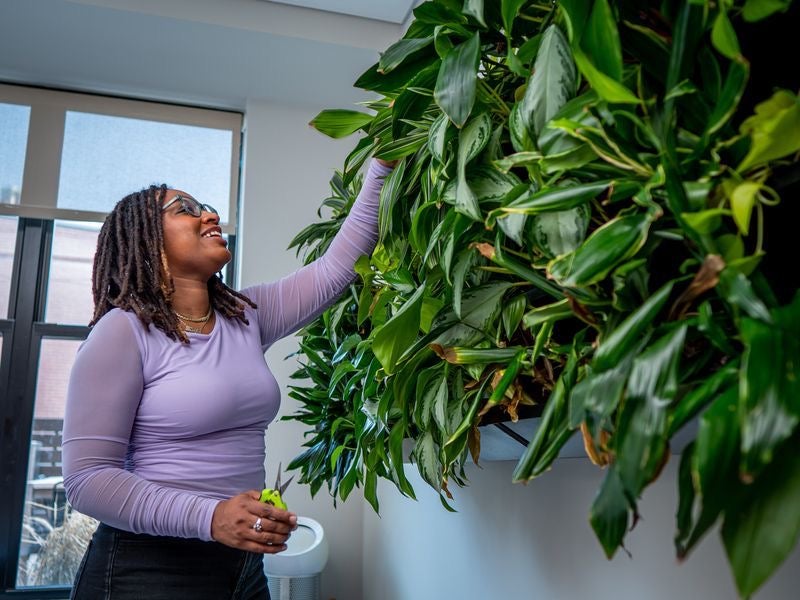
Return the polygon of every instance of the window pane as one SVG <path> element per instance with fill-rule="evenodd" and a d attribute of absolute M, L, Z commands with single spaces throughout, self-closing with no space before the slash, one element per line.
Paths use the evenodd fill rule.
<path fill-rule="evenodd" d="M 219 211 L 223 224 L 228 222 L 233 135 L 232 131 L 128 118 L 67 111 L 57 206 L 61 208 L 109 212 L 119 199 L 150 185 L 163 183 L 191 194 L 202 202 L 213 206 Z"/>
<path fill-rule="evenodd" d="M 0 203 L 19 204 L 22 182 L 27 142 L 30 107 L 10 104 L 0 103 Z"/>
<path fill-rule="evenodd" d="M 52 250 L 47 291 L 45 314 L 45 321 L 51 323 L 74 324 L 87 325 L 91 319 L 93 313 L 92 284 L 92 269 L 98 234 L 101 227 L 101 223 L 65 221 L 55 221 Z"/>
<path fill-rule="evenodd" d="M 69 373 L 82 340 L 44 339 L 41 344 L 37 379 L 33 429 L 32 433 L 26 487 L 26 495 L 17 578 L 17 587 L 56 585 L 71 585 L 86 546 L 97 522 L 67 507 L 61 472 L 61 446 L 64 409 Z"/>
<path fill-rule="evenodd" d="M 10 287 L 16 243 L 18 221 L 16 217 L 0 216 L 0 318 L 7 318 L 10 298 Z M 2 148 L 0 148 L 0 156 L 2 153 Z"/>

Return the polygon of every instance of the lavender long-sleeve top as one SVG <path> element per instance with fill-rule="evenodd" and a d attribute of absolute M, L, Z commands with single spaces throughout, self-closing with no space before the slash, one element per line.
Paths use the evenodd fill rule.
<path fill-rule="evenodd" d="M 249 325 L 217 315 L 213 331 L 208 334 L 189 334 L 190 344 L 172 341 L 157 327 L 145 328 L 134 314 L 115 308 L 100 319 L 78 351 L 69 382 L 63 433 L 63 474 L 68 500 L 78 510 L 112 526 L 133 532 L 211 540 L 211 518 L 218 502 L 247 490 L 262 488 L 265 477 L 265 429 L 278 412 L 281 391 L 263 356 L 268 346 L 315 318 L 340 295 L 354 277 L 354 263 L 361 255 L 371 253 L 376 241 L 378 198 L 383 178 L 391 171 L 373 160 L 361 192 L 350 214 L 323 257 L 280 280 L 241 290 L 258 305 L 258 309 L 245 308 Z"/>

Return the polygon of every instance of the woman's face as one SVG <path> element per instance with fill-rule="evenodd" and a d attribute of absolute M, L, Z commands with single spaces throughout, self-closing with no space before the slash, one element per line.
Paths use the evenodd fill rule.
<path fill-rule="evenodd" d="M 206 206 L 198 207 L 192 205 L 193 197 L 179 190 L 167 190 L 162 205 L 164 247 L 168 264 L 173 277 L 196 279 L 207 281 L 231 259 L 231 254 L 227 247 L 227 243 L 222 236 L 218 215 L 208 210 Z M 200 216 L 195 218 L 187 209 L 201 208 Z M 176 199 L 178 195 L 185 200 Z"/>

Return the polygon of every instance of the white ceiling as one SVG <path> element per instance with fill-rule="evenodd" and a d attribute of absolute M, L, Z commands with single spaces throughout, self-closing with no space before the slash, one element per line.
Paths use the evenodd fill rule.
<path fill-rule="evenodd" d="M 338 13 L 369 18 L 400 24 L 406 20 L 416 0 L 271 0 L 274 2 Z"/>
<path fill-rule="evenodd" d="M 179 102 L 224 108 L 244 109 L 249 100 L 265 100 L 319 107 L 346 107 L 366 98 L 364 92 L 351 87 L 357 76 L 378 59 L 379 53 L 402 36 L 405 25 L 387 21 L 407 12 L 414 0 L 281 0 L 310 6 L 304 7 L 262 0 L 0 0 L 0 82 L 21 83 Z M 309 7 L 315 3 L 340 12 L 325 12 Z M 338 13 L 361 10 L 362 17 Z"/>

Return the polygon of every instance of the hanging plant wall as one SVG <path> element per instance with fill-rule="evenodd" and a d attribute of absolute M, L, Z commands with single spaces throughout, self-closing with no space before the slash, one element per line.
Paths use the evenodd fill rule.
<path fill-rule="evenodd" d="M 412 461 L 449 510 L 451 485 L 466 485 L 464 464 L 480 460 L 480 424 L 537 415 L 541 423 L 514 470 L 513 482 L 526 482 L 547 472 L 570 437 L 582 436 L 588 457 L 606 473 L 588 516 L 604 552 L 612 557 L 639 516 L 636 503 L 670 457 L 670 440 L 688 424 L 696 424 L 696 435 L 680 456 L 675 550 L 681 559 L 717 524 L 741 596 L 750 596 L 796 546 L 800 529 L 800 303 L 796 268 L 774 278 L 765 252 L 777 203 L 796 202 L 800 140 L 799 90 L 750 85 L 757 79 L 739 45 L 743 30 L 785 18 L 791 0 L 622 1 L 433 0 L 418 6 L 406 35 L 354 84 L 376 95 L 359 109 L 324 110 L 311 123 L 324 134 L 357 139 L 325 202 L 331 218 L 304 229 L 292 243 L 310 261 L 324 251 L 351 206 L 360 185 L 359 170 L 370 156 L 399 161 L 381 191 L 379 247 L 357 264 L 358 278 L 346 295 L 302 331 L 299 368 L 290 395 L 301 403 L 295 418 L 310 427 L 307 450 L 292 463 L 315 494 L 324 484 L 341 501 L 358 485 L 377 512 L 377 478 L 389 478 L 403 495 L 416 494 L 403 471 L 403 441 L 412 440 Z"/>

